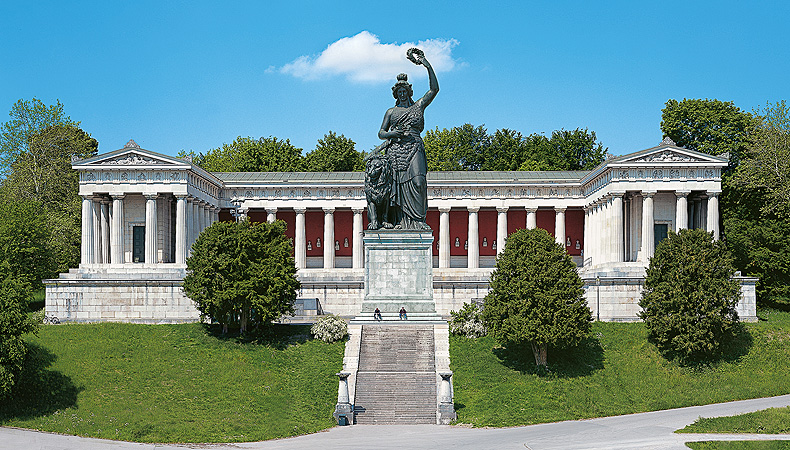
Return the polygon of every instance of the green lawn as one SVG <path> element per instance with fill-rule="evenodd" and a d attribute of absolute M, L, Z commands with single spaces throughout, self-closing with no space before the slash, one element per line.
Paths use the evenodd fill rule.
<path fill-rule="evenodd" d="M 722 361 L 706 367 L 684 367 L 664 359 L 648 341 L 645 327 L 640 323 L 594 323 L 593 338 L 573 351 L 549 352 L 550 374 L 542 376 L 535 373 L 532 352 L 527 349 L 502 349 L 491 336 L 475 340 L 451 335 L 450 348 L 458 422 L 481 426 L 511 426 L 616 415 L 776 395 L 790 393 L 790 312 L 761 311 L 760 315 L 765 319 L 755 324 L 748 324 L 737 345 L 733 346 Z"/>
<path fill-rule="evenodd" d="M 711 418 L 701 418 L 681 430 L 676 431 L 682 433 L 751 433 L 774 434 L 785 434 L 790 433 L 790 407 L 783 408 L 773 408 L 735 416 Z"/>
<path fill-rule="evenodd" d="M 790 449 L 790 441 L 706 441 L 702 442 L 687 443 L 686 446 L 694 450 L 786 450 Z"/>
<path fill-rule="evenodd" d="M 207 333 L 202 325 L 69 324 L 42 327 L 38 335 L 28 338 L 35 347 L 36 373 L 27 377 L 27 383 L 11 402 L 0 404 L 0 424 L 94 437 L 145 442 L 228 442 L 261 440 L 310 433 L 333 426 L 332 414 L 337 396 L 337 372 L 342 368 L 343 342 L 328 344 L 309 339 L 309 327 L 280 325 L 267 343 L 241 343 L 236 339 L 221 339 Z"/>

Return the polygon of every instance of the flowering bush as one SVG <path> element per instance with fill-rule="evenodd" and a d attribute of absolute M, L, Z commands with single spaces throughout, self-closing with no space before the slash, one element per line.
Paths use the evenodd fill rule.
<path fill-rule="evenodd" d="M 334 315 L 325 315 L 318 319 L 318 320 L 311 328 L 311 334 L 317 339 L 327 342 L 334 342 L 342 339 L 347 335 L 348 329 L 347 323 L 339 317 Z"/>
<path fill-rule="evenodd" d="M 466 303 L 459 312 L 451 311 L 450 331 L 454 334 L 464 336 L 468 338 L 477 338 L 487 335 L 487 330 L 482 320 L 482 316 L 483 306 L 475 303 Z"/>

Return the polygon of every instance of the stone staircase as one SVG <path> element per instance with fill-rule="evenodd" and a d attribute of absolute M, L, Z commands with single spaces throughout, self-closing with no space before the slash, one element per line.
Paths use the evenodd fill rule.
<path fill-rule="evenodd" d="M 436 412 L 437 404 L 434 329 L 432 325 L 380 324 L 380 325 L 363 325 L 358 369 L 356 377 L 355 412 L 357 424 L 437 424 Z"/>

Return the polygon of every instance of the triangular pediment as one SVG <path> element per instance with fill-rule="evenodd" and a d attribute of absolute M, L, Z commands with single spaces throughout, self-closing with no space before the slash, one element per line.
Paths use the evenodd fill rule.
<path fill-rule="evenodd" d="M 133 140 L 130 140 L 123 149 L 118 150 L 72 163 L 74 168 L 84 168 L 100 166 L 176 166 L 187 167 L 191 165 L 190 162 L 181 159 L 140 148 Z"/>
<path fill-rule="evenodd" d="M 675 143 L 670 143 L 662 142 L 662 145 L 649 149 L 616 158 L 610 162 L 620 164 L 643 163 L 655 164 L 659 163 L 711 163 L 726 164 L 729 159 L 725 156 L 716 156 L 698 152 L 673 145 Z"/>

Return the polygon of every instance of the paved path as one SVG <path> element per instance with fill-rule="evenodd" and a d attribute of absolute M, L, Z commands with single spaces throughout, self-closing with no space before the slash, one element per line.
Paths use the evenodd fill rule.
<path fill-rule="evenodd" d="M 672 432 L 693 422 L 699 417 L 711 417 L 735 415 L 773 407 L 790 406 L 790 395 L 775 397 L 587 420 L 498 429 L 476 429 L 448 426 L 426 425 L 392 426 L 361 425 L 333 428 L 327 431 L 289 439 L 237 444 L 204 444 L 170 445 L 142 444 L 67 436 L 17 429 L 0 427 L 0 449 L 61 450 L 127 450 L 228 449 L 284 450 L 303 449 L 341 450 L 356 449 L 427 449 L 444 448 L 478 450 L 487 449 L 554 450 L 669 449 L 686 450 L 684 443 L 690 441 L 721 440 L 772 439 L 790 440 L 790 435 L 735 435 L 677 434 Z"/>

